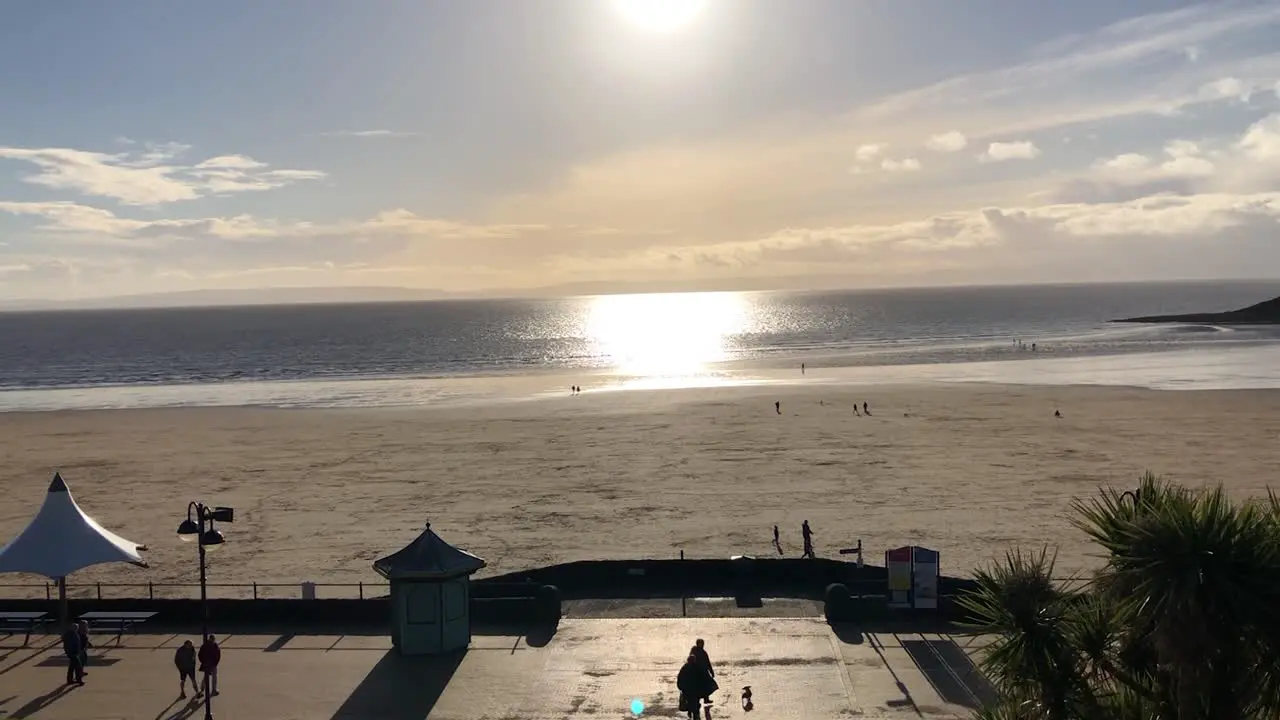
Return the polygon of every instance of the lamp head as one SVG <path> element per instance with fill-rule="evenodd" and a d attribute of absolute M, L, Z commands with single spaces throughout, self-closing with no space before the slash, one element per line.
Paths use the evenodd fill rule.
<path fill-rule="evenodd" d="M 209 512 L 209 517 L 213 520 L 219 522 L 234 522 L 234 509 L 229 507 L 220 506 L 213 509 Z"/>
<path fill-rule="evenodd" d="M 198 524 L 189 518 L 181 523 L 177 530 L 180 539 L 185 542 L 190 542 L 196 540 L 200 533 L 200 528 Z"/>
<path fill-rule="evenodd" d="M 201 544 L 207 548 L 211 548 L 219 546 L 224 543 L 224 538 L 221 532 L 215 529 L 210 529 L 201 536 Z"/>

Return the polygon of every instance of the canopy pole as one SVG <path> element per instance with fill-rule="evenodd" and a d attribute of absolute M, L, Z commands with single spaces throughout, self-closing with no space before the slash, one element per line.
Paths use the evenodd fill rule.
<path fill-rule="evenodd" d="M 59 595 L 59 605 L 58 609 L 59 625 L 58 629 L 60 633 L 67 625 L 69 621 L 68 603 L 66 585 L 66 576 L 61 576 L 57 580 Z"/>

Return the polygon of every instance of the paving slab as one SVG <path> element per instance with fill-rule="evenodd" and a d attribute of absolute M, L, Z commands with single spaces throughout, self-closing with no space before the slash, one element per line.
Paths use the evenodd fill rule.
<path fill-rule="evenodd" d="M 641 717 L 678 718 L 675 676 L 694 638 L 704 637 L 722 689 L 715 695 L 710 717 L 785 720 L 841 718 L 966 718 L 972 710 L 942 697 L 927 673 L 941 673 L 952 651 L 944 644 L 940 660 L 931 646 L 910 643 L 948 642 L 948 636 L 860 632 L 850 627 L 833 628 L 818 618 L 749 618 L 571 619 L 562 620 L 554 635 L 476 634 L 468 652 L 437 658 L 403 658 L 390 649 L 390 638 L 366 634 L 231 633 L 224 637 L 219 696 L 214 699 L 214 717 L 241 720 L 425 720 L 547 720 L 567 718 L 629 717 L 633 699 L 646 704 Z M 32 647 L 0 646 L 0 718 L 42 718 L 46 720 L 177 720 L 203 717 L 203 708 L 178 695 L 171 650 L 190 633 L 139 633 L 120 645 L 97 648 L 84 687 L 64 687 L 65 663 L 55 641 L 43 635 L 33 639 Z M 748 684 L 753 690 L 754 711 L 749 717 L 740 707 L 740 692 Z M 922 671 L 917 658 L 931 666 Z"/>

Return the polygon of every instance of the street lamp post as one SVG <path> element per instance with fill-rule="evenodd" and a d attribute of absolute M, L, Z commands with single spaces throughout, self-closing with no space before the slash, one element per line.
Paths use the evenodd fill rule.
<path fill-rule="evenodd" d="M 227 507 L 210 507 L 198 502 L 192 502 L 188 505 L 186 519 L 181 523 L 177 531 L 179 538 L 186 542 L 196 541 L 198 546 L 202 623 L 201 640 L 203 644 L 209 635 L 209 611 L 207 594 L 206 555 L 207 549 L 218 547 L 224 543 L 223 534 L 214 527 L 214 522 L 234 522 L 234 509 Z M 205 720 L 213 720 L 211 709 L 211 692 L 205 692 Z"/>

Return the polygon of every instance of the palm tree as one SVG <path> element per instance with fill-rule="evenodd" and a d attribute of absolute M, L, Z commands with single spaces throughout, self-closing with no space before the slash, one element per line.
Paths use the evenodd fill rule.
<path fill-rule="evenodd" d="M 983 665 L 1001 697 L 998 706 L 984 711 L 989 718 L 1174 718 L 1185 720 L 1228 718 L 1280 718 L 1280 499 L 1233 504 L 1222 489 L 1191 489 L 1167 483 L 1147 474 L 1132 493 L 1105 489 L 1089 502 L 1075 502 L 1076 524 L 1104 550 L 1105 565 L 1086 582 L 1063 586 L 1053 581 L 1053 562 L 1046 550 L 1032 556 L 1015 551 L 994 567 L 977 573 L 975 589 L 960 600 L 976 631 L 997 637 Z"/>

